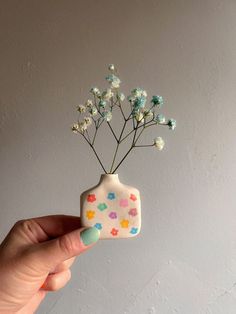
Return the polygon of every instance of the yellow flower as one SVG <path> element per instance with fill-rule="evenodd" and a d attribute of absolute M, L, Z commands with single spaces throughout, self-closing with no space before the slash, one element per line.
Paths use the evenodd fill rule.
<path fill-rule="evenodd" d="M 129 224 L 129 221 L 125 219 L 121 220 L 120 224 L 122 228 L 128 228 Z"/>
<path fill-rule="evenodd" d="M 89 210 L 87 212 L 86 210 L 86 215 L 89 220 L 94 218 L 95 214 L 95 211 Z"/>

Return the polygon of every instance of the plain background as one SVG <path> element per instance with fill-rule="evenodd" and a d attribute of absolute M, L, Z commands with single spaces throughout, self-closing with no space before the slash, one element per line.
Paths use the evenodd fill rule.
<path fill-rule="evenodd" d="M 127 95 L 132 88 L 139 86 L 147 90 L 149 95 L 160 94 L 166 99 L 161 113 L 178 121 L 177 129 L 173 132 L 165 128 L 155 128 L 143 137 L 144 143 L 152 141 L 154 136 L 162 136 L 167 144 L 161 153 L 153 148 L 140 150 L 131 155 L 118 171 L 121 181 L 139 188 L 142 195 L 142 234 L 132 240 L 101 241 L 96 247 L 79 258 L 73 267 L 73 277 L 68 286 L 58 293 L 50 293 L 37 313 L 130 314 L 236 314 L 236 187 L 235 169 L 236 151 L 235 144 L 236 116 L 236 0 L 164 0 L 132 1 L 20 0 L 1 0 L 0 5 L 0 190 L 0 231 L 2 239 L 16 220 L 28 217 L 59 213 L 79 215 L 79 197 L 81 192 L 98 182 L 101 172 L 100 167 L 83 140 L 71 133 L 70 126 L 77 118 L 75 107 L 89 97 L 89 89 L 95 85 L 102 89 L 107 87 L 105 79 L 108 64 L 113 63 L 118 67 L 122 81 L 122 90 Z M 112 153 L 107 129 L 98 140 L 99 150 L 105 161 Z"/>

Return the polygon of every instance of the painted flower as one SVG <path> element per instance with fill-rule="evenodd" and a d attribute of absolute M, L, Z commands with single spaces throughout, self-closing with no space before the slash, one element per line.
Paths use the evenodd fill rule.
<path fill-rule="evenodd" d="M 115 199 L 115 193 L 111 192 L 109 192 L 107 196 L 108 199 L 111 200 Z"/>
<path fill-rule="evenodd" d="M 134 194 L 130 194 L 130 198 L 132 201 L 136 201 L 137 199 L 137 198 Z"/>
<path fill-rule="evenodd" d="M 102 224 L 101 223 L 97 223 L 93 226 L 95 227 L 99 230 L 103 229 L 102 228 Z"/>
<path fill-rule="evenodd" d="M 78 105 L 77 107 L 77 111 L 81 113 L 87 112 L 86 111 L 86 107 L 83 105 Z"/>
<path fill-rule="evenodd" d="M 169 129 L 174 130 L 176 127 L 176 120 L 172 119 L 169 119 L 168 123 Z"/>
<path fill-rule="evenodd" d="M 89 194 L 87 197 L 87 201 L 89 202 L 93 202 L 96 201 L 96 197 L 95 194 Z"/>
<path fill-rule="evenodd" d="M 111 232 L 110 233 L 114 236 L 116 236 L 117 235 L 119 230 L 115 228 L 112 228 Z"/>
<path fill-rule="evenodd" d="M 100 211 L 104 211 L 107 207 L 108 206 L 104 203 L 100 203 L 97 207 Z"/>
<path fill-rule="evenodd" d="M 157 114 L 156 118 L 155 119 L 156 122 L 160 124 L 164 124 L 166 121 L 165 116 L 162 114 Z"/>
<path fill-rule="evenodd" d="M 131 234 L 136 234 L 138 232 L 138 228 L 132 227 L 130 231 Z"/>
<path fill-rule="evenodd" d="M 120 221 L 120 224 L 122 228 L 128 228 L 129 226 L 129 221 L 125 219 L 124 219 Z"/>
<path fill-rule="evenodd" d="M 106 104 L 106 101 L 101 99 L 98 104 L 100 108 L 105 108 Z"/>
<path fill-rule="evenodd" d="M 153 118 L 154 113 L 152 112 L 154 111 L 148 110 L 144 110 L 143 113 L 144 116 L 148 118 Z"/>
<path fill-rule="evenodd" d="M 154 144 L 153 144 L 157 149 L 161 151 L 164 147 L 165 143 L 163 139 L 160 137 L 158 137 L 154 139 Z"/>
<path fill-rule="evenodd" d="M 123 207 L 127 207 L 128 205 L 128 199 L 121 199 L 119 203 L 120 206 Z"/>
<path fill-rule="evenodd" d="M 139 213 L 137 213 L 137 209 L 135 208 L 131 208 L 128 213 L 130 214 L 128 215 L 135 216 Z"/>
<path fill-rule="evenodd" d="M 100 96 L 101 92 L 100 94 L 100 90 L 96 87 L 92 87 L 94 88 L 91 88 L 90 92 L 94 95 L 96 96 Z"/>
<path fill-rule="evenodd" d="M 86 216 L 89 220 L 93 219 L 95 215 L 95 211 L 89 210 L 87 211 L 86 212 Z"/>
<path fill-rule="evenodd" d="M 111 111 L 104 111 L 102 114 L 103 118 L 108 122 L 111 121 L 112 117 L 112 115 Z"/>
<path fill-rule="evenodd" d="M 154 95 L 152 98 L 151 102 L 152 102 L 154 106 L 162 106 L 164 102 L 163 97 L 158 95 Z"/>
<path fill-rule="evenodd" d="M 116 219 L 117 217 L 117 213 L 115 212 L 111 212 L 110 211 L 109 216 L 111 219 Z"/>

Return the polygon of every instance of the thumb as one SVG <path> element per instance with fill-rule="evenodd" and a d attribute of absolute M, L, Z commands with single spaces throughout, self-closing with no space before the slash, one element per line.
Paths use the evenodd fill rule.
<path fill-rule="evenodd" d="M 69 233 L 63 235 L 55 239 L 40 243 L 32 248 L 33 251 L 30 252 L 31 257 L 35 257 L 37 260 L 37 262 L 44 266 L 49 270 L 57 265 L 62 262 L 72 257 L 79 255 L 94 245 L 98 240 L 100 235 L 100 231 L 95 227 L 89 228 L 83 228 L 75 230 Z"/>

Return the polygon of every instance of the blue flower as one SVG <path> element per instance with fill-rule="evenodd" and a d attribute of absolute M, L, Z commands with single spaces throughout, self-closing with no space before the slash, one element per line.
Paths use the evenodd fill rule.
<path fill-rule="evenodd" d="M 162 124 L 166 122 L 165 117 L 163 114 L 157 114 L 157 115 L 155 119 L 156 122 L 160 124 Z"/>
<path fill-rule="evenodd" d="M 164 101 L 162 96 L 155 95 L 154 97 L 153 95 L 151 102 L 152 102 L 154 106 L 159 106 L 157 105 L 162 106 L 164 102 Z"/>
<path fill-rule="evenodd" d="M 102 224 L 101 223 L 97 223 L 93 226 L 95 227 L 99 230 L 103 229 L 102 228 Z"/>
<path fill-rule="evenodd" d="M 106 104 L 106 101 L 104 100 L 100 100 L 99 103 L 99 107 L 101 108 L 105 108 Z"/>
<path fill-rule="evenodd" d="M 136 109 L 136 110 L 144 107 L 146 102 L 146 97 L 142 96 L 137 98 L 136 98 L 134 102 L 134 109 Z"/>
<path fill-rule="evenodd" d="M 121 81 L 118 77 L 113 74 L 111 74 L 107 76 L 106 79 L 111 85 L 112 87 L 117 88 L 118 88 L 121 82 Z"/>
<path fill-rule="evenodd" d="M 111 200 L 115 199 L 115 193 L 111 192 L 109 192 L 107 196 L 107 199 Z"/>
<path fill-rule="evenodd" d="M 133 229 L 132 227 L 130 233 L 132 234 L 136 234 L 138 232 L 138 228 L 133 227 Z"/>
<path fill-rule="evenodd" d="M 168 124 L 167 124 L 169 127 L 169 129 L 174 130 L 176 127 L 176 120 L 172 119 L 169 119 Z"/>

